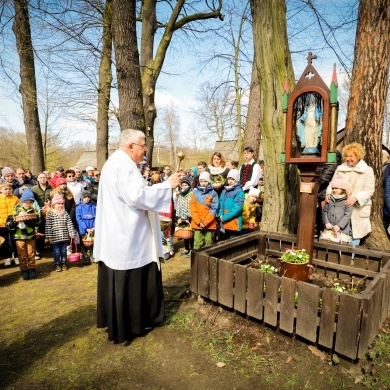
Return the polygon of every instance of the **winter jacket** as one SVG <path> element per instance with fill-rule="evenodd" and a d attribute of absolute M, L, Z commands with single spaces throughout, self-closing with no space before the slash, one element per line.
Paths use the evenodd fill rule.
<path fill-rule="evenodd" d="M 221 194 L 219 204 L 219 210 L 218 215 L 225 229 L 235 231 L 242 231 L 242 211 L 245 199 L 245 195 L 243 191 L 240 183 L 233 184 L 235 185 L 225 187 Z"/>
<path fill-rule="evenodd" d="M 79 234 L 82 236 L 86 234 L 86 229 L 91 229 L 95 227 L 96 207 L 91 201 L 87 204 L 82 202 L 77 206 L 76 211 L 76 218 L 78 225 Z"/>
<path fill-rule="evenodd" d="M 390 179 L 389 176 L 386 180 L 384 188 L 384 216 L 388 218 L 390 217 Z"/>
<path fill-rule="evenodd" d="M 331 196 L 329 203 L 326 203 L 322 211 L 322 221 L 324 226 L 327 222 L 334 226 L 336 225 L 340 227 L 341 232 L 349 236 L 350 234 L 351 224 L 350 224 L 353 206 L 346 206 L 345 201 L 347 200 L 347 196 L 336 198 L 332 195 Z"/>
<path fill-rule="evenodd" d="M 84 187 L 82 183 L 75 181 L 73 182 L 69 182 L 68 181 L 67 186 L 69 190 L 72 194 L 75 201 L 76 206 L 77 205 L 82 202 L 82 198 L 81 200 L 82 195 L 82 191 L 84 191 Z"/>
<path fill-rule="evenodd" d="M 27 240 L 36 238 L 36 233 L 40 223 L 40 216 L 33 207 L 27 209 L 23 207 L 23 204 L 19 203 L 13 208 L 11 215 L 7 218 L 6 225 L 9 230 L 11 230 L 13 238 L 16 239 Z M 36 216 L 36 218 L 31 220 L 27 220 L 23 222 L 18 222 L 14 221 L 14 216 L 26 215 L 27 214 L 31 214 Z"/>
<path fill-rule="evenodd" d="M 48 198 L 50 198 L 50 194 L 53 189 L 50 185 L 47 185 L 45 189 L 42 188 L 39 183 L 38 184 L 32 187 L 31 190 L 33 193 L 36 201 L 41 208 L 45 206 L 45 203 Z"/>
<path fill-rule="evenodd" d="M 255 224 L 256 220 L 255 221 L 257 203 L 251 204 L 247 202 L 247 200 L 246 199 L 243 206 L 242 215 L 242 229 L 247 229 L 249 228 L 249 224 L 251 223 Z M 247 198 L 249 194 L 246 194 L 245 198 Z"/>
<path fill-rule="evenodd" d="M 347 181 L 349 186 L 348 193 L 350 197 L 354 197 L 358 200 L 353 206 L 351 221 L 352 234 L 354 239 L 358 239 L 362 238 L 371 232 L 371 224 L 370 220 L 371 208 L 372 203 L 371 198 L 375 189 L 375 179 L 373 169 L 366 164 L 363 160 L 360 160 L 353 168 L 344 163 L 337 167 L 332 180 L 340 177 Z M 331 194 L 331 186 L 330 184 L 327 190 L 327 194 Z"/>
<path fill-rule="evenodd" d="M 14 208 L 20 201 L 18 197 L 11 195 L 7 197 L 4 197 L 1 193 L 0 196 L 0 227 L 6 227 L 6 221 L 9 215 L 11 215 Z"/>
<path fill-rule="evenodd" d="M 218 195 L 215 190 L 213 190 L 210 184 L 205 187 L 198 186 L 192 194 L 190 201 L 191 228 L 198 230 L 216 230 L 216 218 L 218 211 Z M 204 228 L 200 226 L 201 221 L 205 226 Z"/>
<path fill-rule="evenodd" d="M 99 182 L 94 179 L 91 181 L 87 182 L 86 189 L 86 190 L 90 192 L 91 197 L 90 197 L 93 204 L 97 205 L 98 194 L 99 188 Z"/>
<path fill-rule="evenodd" d="M 52 211 L 47 217 L 46 221 L 45 232 L 46 236 L 52 243 L 56 243 L 60 242 L 67 241 L 75 235 L 75 230 L 69 214 L 65 211 L 59 215 L 56 211 Z"/>

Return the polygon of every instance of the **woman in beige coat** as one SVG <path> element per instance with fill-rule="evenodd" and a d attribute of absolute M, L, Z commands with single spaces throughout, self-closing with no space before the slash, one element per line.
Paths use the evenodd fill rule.
<path fill-rule="evenodd" d="M 371 224 L 370 220 L 371 208 L 372 203 L 371 198 L 375 189 L 375 181 L 373 169 L 367 165 L 363 159 L 365 155 L 365 151 L 361 144 L 357 143 L 351 143 L 344 147 L 342 153 L 344 163 L 338 166 L 334 174 L 332 181 L 338 178 L 344 179 L 348 184 L 348 198 L 345 202 L 346 206 L 354 207 L 351 218 L 352 236 L 352 245 L 355 246 L 359 244 L 361 239 L 371 232 Z M 329 201 L 331 190 L 331 183 L 327 189 L 327 195 L 326 200 Z"/>

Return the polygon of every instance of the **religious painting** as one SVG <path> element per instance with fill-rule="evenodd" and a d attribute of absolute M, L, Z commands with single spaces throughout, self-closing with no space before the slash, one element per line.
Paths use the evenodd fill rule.
<path fill-rule="evenodd" d="M 292 157 L 310 158 L 311 157 L 319 157 L 321 152 L 323 125 L 324 103 L 323 97 L 318 92 L 308 92 L 298 96 L 293 105 L 293 122 Z"/>

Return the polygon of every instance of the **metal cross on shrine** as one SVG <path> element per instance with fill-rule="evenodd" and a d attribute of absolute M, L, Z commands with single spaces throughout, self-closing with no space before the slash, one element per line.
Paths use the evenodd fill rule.
<path fill-rule="evenodd" d="M 309 65 L 312 64 L 312 60 L 315 59 L 317 59 L 317 55 L 313 55 L 312 52 L 309 52 L 307 58 L 306 58 Z"/>

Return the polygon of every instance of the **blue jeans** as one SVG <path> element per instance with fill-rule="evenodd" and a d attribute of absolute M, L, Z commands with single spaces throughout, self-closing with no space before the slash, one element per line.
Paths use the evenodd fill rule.
<path fill-rule="evenodd" d="M 69 245 L 69 241 L 64 241 L 60 242 L 54 243 L 52 245 L 54 260 L 55 265 L 59 264 L 63 264 L 66 262 L 67 258 L 67 246 Z"/>

